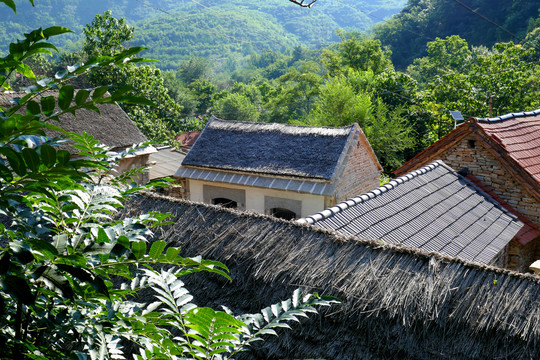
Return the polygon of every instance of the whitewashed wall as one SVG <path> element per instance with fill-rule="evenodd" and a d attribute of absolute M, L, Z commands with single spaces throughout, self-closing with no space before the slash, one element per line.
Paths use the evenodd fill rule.
<path fill-rule="evenodd" d="M 190 200 L 200 202 L 210 203 L 212 199 L 204 199 L 203 185 L 218 186 L 224 188 L 245 190 L 245 209 L 255 211 L 261 213 L 265 213 L 265 196 L 269 196 L 287 199 L 298 200 L 302 202 L 301 214 L 296 214 L 300 217 L 305 217 L 312 215 L 325 209 L 325 197 L 321 195 L 315 195 L 303 193 L 277 190 L 254 187 L 241 186 L 230 184 L 224 184 L 213 182 L 194 180 L 189 179 L 189 186 Z M 244 206 L 239 206 L 239 208 L 244 208 Z"/>

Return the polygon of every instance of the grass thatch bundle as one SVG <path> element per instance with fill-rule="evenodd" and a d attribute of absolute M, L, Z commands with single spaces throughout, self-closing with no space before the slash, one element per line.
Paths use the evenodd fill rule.
<path fill-rule="evenodd" d="M 346 237 L 309 226 L 275 219 L 267 216 L 247 213 L 150 195 L 133 198 L 126 206 L 125 212 L 128 216 L 152 211 L 171 212 L 174 224 L 158 231 L 157 237 L 182 248 L 183 256 L 200 255 L 223 262 L 231 269 L 232 283 L 214 276 L 198 274 L 186 281 L 198 305 L 217 308 L 224 304 L 236 312 L 254 312 L 290 295 L 295 288 L 299 287 L 340 298 L 344 304 L 332 307 L 330 311 L 285 331 L 277 338 L 269 338 L 242 357 L 248 359 L 301 359 L 305 358 L 356 359 L 537 359 L 540 352 L 540 278 L 527 274 L 521 274 L 375 241 Z"/>

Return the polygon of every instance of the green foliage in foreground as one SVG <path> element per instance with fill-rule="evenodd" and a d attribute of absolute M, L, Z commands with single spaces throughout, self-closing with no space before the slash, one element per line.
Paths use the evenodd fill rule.
<path fill-rule="evenodd" d="M 135 359 L 229 359 L 265 335 L 276 335 L 274 329 L 315 311 L 314 305 L 331 305 L 335 300 L 295 291 L 292 298 L 264 309 L 258 314 L 235 316 L 229 311 L 220 311 L 196 306 L 180 278 L 201 271 L 216 273 L 229 278 L 224 264 L 198 257 L 182 258 L 179 248 L 167 247 L 164 241 L 149 242 L 152 236 L 151 228 L 162 224 L 167 215 L 156 213 L 116 220 L 114 214 L 126 198 L 139 189 L 133 182 L 139 171 L 132 170 L 115 178 L 111 176 L 117 159 L 129 155 L 134 149 L 112 156 L 90 135 L 67 133 L 53 123 L 63 114 L 85 109 L 99 113 L 98 105 L 119 102 L 150 106 L 150 101 L 126 94 L 133 88 L 125 87 L 108 95 L 109 86 L 76 91 L 67 81 L 103 68 L 122 68 L 141 59 L 134 57 L 140 49 L 132 48 L 117 54 L 92 58 L 83 65 L 69 67 L 51 79 L 38 80 L 24 59 L 38 53 L 50 54 L 56 48 L 45 40 L 50 37 L 67 32 L 66 28 L 52 27 L 32 32 L 11 47 L 8 55 L 0 59 L 0 87 L 9 90 L 12 74 L 17 72 L 33 82 L 25 95 L 8 108 L 0 107 L 0 313 L 0 359 L 123 359 L 126 343 L 137 349 Z M 79 156 L 74 158 L 66 151 L 56 149 L 63 138 L 46 138 L 45 130 L 55 130 L 70 139 Z M 133 296 L 142 291 L 154 291 L 156 301 L 147 304 L 135 302 Z M 43 95 L 48 90 L 58 90 L 58 98 Z M 154 270 L 153 266 L 167 264 L 167 270 Z M 14 9 L 16 5 L 9 0 L 0 0 Z M 172 328 L 178 329 L 179 333 L 170 333 Z"/>

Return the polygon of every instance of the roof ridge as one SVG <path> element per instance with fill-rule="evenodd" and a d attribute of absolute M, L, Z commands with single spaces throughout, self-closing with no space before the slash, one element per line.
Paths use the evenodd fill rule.
<path fill-rule="evenodd" d="M 350 243 L 354 245 L 361 245 L 368 246 L 379 249 L 384 249 L 396 253 L 408 253 L 412 255 L 427 258 L 434 258 L 449 262 L 463 265 L 469 268 L 492 271 L 499 274 L 505 274 L 509 276 L 524 279 L 529 279 L 540 284 L 540 276 L 533 274 L 520 272 L 487 264 L 483 264 L 462 258 L 446 255 L 439 252 L 430 251 L 411 246 L 395 244 L 388 242 L 382 242 L 378 239 L 361 238 L 357 236 L 344 234 L 333 230 L 313 226 L 309 226 L 309 231 L 313 231 L 320 234 L 328 235 L 340 243 Z M 277 224 L 289 225 L 295 227 L 304 227 L 308 224 L 296 221 L 277 218 L 273 216 L 252 211 L 227 208 L 217 205 L 200 202 L 159 194 L 153 191 L 144 190 L 131 197 L 131 200 L 139 196 L 147 198 L 198 207 L 208 208 L 219 213 L 228 214 L 243 218 L 262 219 Z M 439 160 L 429 165 L 434 165 L 433 169 L 437 167 L 437 162 L 443 162 Z"/>
<path fill-rule="evenodd" d="M 330 217 L 349 208 L 374 198 L 392 189 L 397 186 L 402 184 L 439 167 L 443 167 L 450 171 L 456 172 L 441 160 L 437 160 L 423 167 L 391 180 L 387 183 L 371 191 L 369 191 L 360 195 L 341 202 L 332 207 L 326 209 L 320 212 L 305 218 L 298 219 L 297 222 L 301 223 L 314 224 L 314 223 Z"/>
<path fill-rule="evenodd" d="M 503 115 L 495 117 L 489 118 L 474 118 L 479 122 L 483 122 L 487 123 L 492 122 L 498 122 L 503 121 L 514 118 L 525 117 L 529 116 L 540 115 L 540 109 L 524 112 L 510 113 Z"/>
<path fill-rule="evenodd" d="M 212 122 L 216 122 L 224 124 L 242 124 L 254 126 L 260 125 L 262 127 L 288 128 L 314 129 L 339 130 L 349 130 L 353 128 L 357 123 L 350 124 L 345 126 L 318 126 L 300 125 L 285 123 L 276 123 L 258 122 L 248 121 L 230 120 L 226 120 L 222 119 L 212 116 L 209 121 L 208 124 Z"/>

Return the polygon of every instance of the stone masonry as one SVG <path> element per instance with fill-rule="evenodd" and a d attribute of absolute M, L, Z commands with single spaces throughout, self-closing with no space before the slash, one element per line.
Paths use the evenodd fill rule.
<path fill-rule="evenodd" d="M 489 187 L 511 206 L 534 223 L 540 226 L 540 201 L 534 197 L 518 182 L 509 174 L 499 160 L 494 156 L 472 135 L 468 135 L 449 150 L 441 154 L 436 158 L 442 160 L 457 171 L 464 168 L 468 169 L 470 173 L 478 178 Z M 513 240 L 508 247 L 508 255 L 506 267 L 522 271 L 527 271 L 530 264 L 540 256 L 540 248 L 537 238 L 524 246 Z M 426 159 L 426 164 L 437 159 Z"/>
<path fill-rule="evenodd" d="M 381 172 L 377 167 L 372 158 L 366 150 L 366 145 L 369 149 L 370 145 L 362 136 L 351 148 L 348 155 L 347 165 L 340 177 L 336 190 L 335 203 L 338 203 L 379 187 L 379 181 Z"/>

